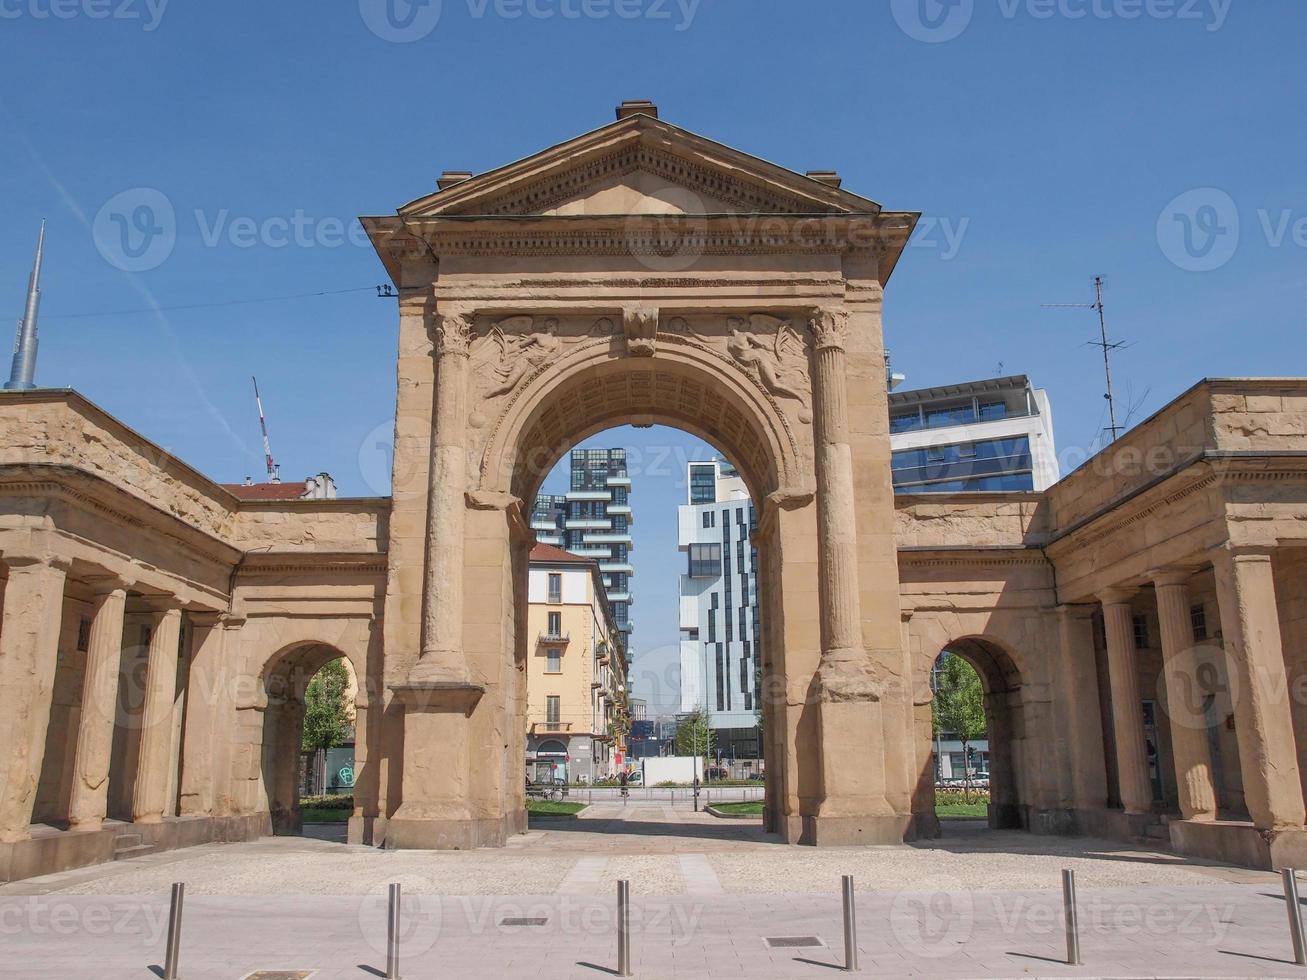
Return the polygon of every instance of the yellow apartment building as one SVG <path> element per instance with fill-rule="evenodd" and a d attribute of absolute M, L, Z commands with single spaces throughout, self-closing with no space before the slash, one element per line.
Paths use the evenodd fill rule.
<path fill-rule="evenodd" d="M 629 724 L 626 654 L 605 593 L 598 562 L 546 544 L 537 544 L 531 552 L 529 574 L 526 764 L 527 776 L 534 781 L 591 782 L 615 775 L 625 765 Z"/>

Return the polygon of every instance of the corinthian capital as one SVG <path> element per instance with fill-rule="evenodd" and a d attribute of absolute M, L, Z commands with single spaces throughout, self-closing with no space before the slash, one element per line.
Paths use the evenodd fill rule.
<path fill-rule="evenodd" d="M 435 316 L 435 353 L 437 357 L 454 356 L 465 357 L 469 356 L 473 319 L 471 311 L 456 309 L 443 310 Z"/>
<path fill-rule="evenodd" d="M 842 310 L 824 309 L 816 309 L 811 316 L 809 324 L 817 350 L 828 349 L 845 349 L 848 333 L 848 313 Z"/>

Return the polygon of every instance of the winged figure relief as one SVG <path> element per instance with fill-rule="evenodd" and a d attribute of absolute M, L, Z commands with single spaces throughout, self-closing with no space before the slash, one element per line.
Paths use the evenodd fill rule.
<path fill-rule="evenodd" d="M 543 331 L 533 332 L 535 318 L 528 316 L 508 318 L 492 327 L 488 334 L 483 348 L 487 353 L 479 359 L 479 365 L 488 386 L 481 396 L 488 400 L 510 393 L 525 377 L 556 358 L 561 349 L 561 342 L 557 334 L 559 324 L 557 319 L 551 318 L 545 321 Z"/>
<path fill-rule="evenodd" d="M 774 396 L 794 398 L 802 404 L 801 417 L 806 422 L 812 418 L 808 406 L 810 387 L 806 348 L 802 338 L 789 321 L 755 313 L 747 324 L 741 319 L 733 318 L 727 323 L 731 333 L 726 347 L 736 362 L 755 375 Z"/>

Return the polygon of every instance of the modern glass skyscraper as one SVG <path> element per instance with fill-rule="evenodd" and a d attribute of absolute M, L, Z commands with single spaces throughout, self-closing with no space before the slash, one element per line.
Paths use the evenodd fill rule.
<path fill-rule="evenodd" d="M 540 542 L 560 547 L 574 554 L 597 559 L 615 621 L 629 651 L 632 626 L 628 611 L 632 600 L 630 580 L 634 573 L 630 558 L 633 542 L 630 529 L 633 518 L 630 502 L 631 482 L 628 474 L 625 449 L 585 449 L 573 451 L 570 458 L 570 491 L 564 495 L 539 495 L 533 508 L 531 524 Z"/>
<path fill-rule="evenodd" d="M 704 711 L 709 726 L 717 731 L 717 745 L 725 758 L 758 758 L 757 718 L 761 708 L 761 633 L 758 607 L 757 553 L 751 540 L 757 517 L 744 482 L 729 463 L 720 460 L 688 464 L 688 503 L 678 508 L 678 546 L 686 556 L 686 566 L 680 581 L 680 712 Z"/>

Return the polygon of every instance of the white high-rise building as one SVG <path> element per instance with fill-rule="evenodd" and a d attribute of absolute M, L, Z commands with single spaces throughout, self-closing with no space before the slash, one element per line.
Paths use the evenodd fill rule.
<path fill-rule="evenodd" d="M 757 724 L 761 706 L 761 662 L 757 580 L 757 555 L 751 539 L 757 518 L 745 484 L 730 464 L 719 460 L 688 464 L 688 502 L 678 508 L 678 545 L 687 562 L 680 580 L 680 708 L 683 713 L 702 709 L 710 727 L 718 730 L 717 744 L 724 757 L 758 758 Z"/>
<path fill-rule="evenodd" d="M 895 492 L 904 493 L 1045 490 L 1060 479 L 1050 404 L 1046 391 L 1033 386 L 1026 376 L 1020 375 L 916 390 L 894 391 L 889 395 L 893 480 Z"/>

